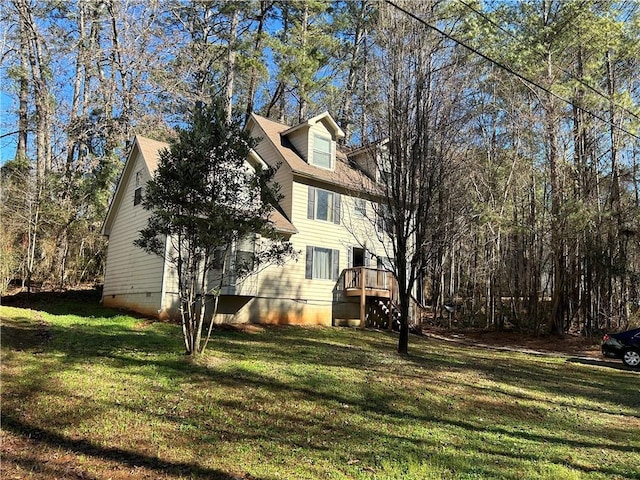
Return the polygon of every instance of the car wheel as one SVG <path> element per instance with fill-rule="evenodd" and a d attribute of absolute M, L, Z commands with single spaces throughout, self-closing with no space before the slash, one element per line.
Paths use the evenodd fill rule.
<path fill-rule="evenodd" d="M 623 355 L 622 360 L 624 364 L 630 367 L 636 367 L 640 366 L 640 351 L 633 349 L 627 349 Z"/>

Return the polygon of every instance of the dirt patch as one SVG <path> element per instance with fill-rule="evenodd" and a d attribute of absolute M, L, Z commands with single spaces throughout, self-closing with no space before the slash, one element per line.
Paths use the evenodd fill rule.
<path fill-rule="evenodd" d="M 1 305 L 19 308 L 29 308 L 36 309 L 40 306 L 54 303 L 69 302 L 85 302 L 96 303 L 100 301 L 102 293 L 100 288 L 88 287 L 64 291 L 43 290 L 34 292 L 18 291 L 12 293 L 1 297 L 0 302 Z"/>
<path fill-rule="evenodd" d="M 458 343 L 488 347 L 507 350 L 522 351 L 533 353 L 543 353 L 597 358 L 601 358 L 600 343 L 601 339 L 568 334 L 561 337 L 548 335 L 544 336 L 536 336 L 515 332 L 501 332 L 478 329 L 447 329 L 435 327 L 426 327 L 421 331 L 424 335 Z"/>
<path fill-rule="evenodd" d="M 253 334 L 257 333 L 261 333 L 265 331 L 266 326 L 261 325 L 257 324 L 251 324 L 218 324 L 214 325 L 214 330 L 219 331 L 226 331 L 248 333 Z"/>
<path fill-rule="evenodd" d="M 35 322 L 23 319 L 15 320 L 2 317 L 0 324 L 0 335 L 2 339 L 2 345 L 18 351 L 33 350 L 37 352 L 41 352 L 45 346 L 53 337 L 50 327 L 47 323 L 40 319 Z"/>

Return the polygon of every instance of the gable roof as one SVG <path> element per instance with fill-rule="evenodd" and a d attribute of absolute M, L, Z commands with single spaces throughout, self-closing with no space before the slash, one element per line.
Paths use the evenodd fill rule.
<path fill-rule="evenodd" d="M 169 148 L 169 144 L 164 142 L 153 140 L 145 137 L 135 136 L 134 140 L 137 144 L 150 174 L 153 175 L 156 169 L 158 164 L 160 151 Z"/>
<path fill-rule="evenodd" d="M 323 123 L 331 133 L 334 140 L 345 137 L 345 135 L 338 125 L 328 112 L 324 112 L 297 125 L 289 128 L 282 134 L 285 136 L 299 129 L 312 126 L 318 123 Z"/>
<path fill-rule="evenodd" d="M 285 136 L 297 128 L 276 122 L 253 113 L 249 119 L 256 124 L 263 134 L 258 136 L 269 141 L 276 150 L 281 158 L 291 169 L 294 175 L 308 179 L 319 181 L 346 189 L 353 192 L 368 193 L 373 193 L 377 190 L 373 181 L 363 172 L 350 163 L 345 153 L 338 148 L 336 152 L 336 162 L 334 171 L 317 167 L 306 162 Z"/>
<path fill-rule="evenodd" d="M 140 154 L 151 177 L 157 169 L 161 149 L 169 148 L 169 144 L 135 135 L 134 139 L 122 173 L 118 182 L 117 188 L 108 210 L 107 215 L 103 224 L 102 234 L 108 236 L 110 233 L 118 208 L 124 197 L 124 186 L 132 174 L 134 166 L 138 153 Z M 280 210 L 275 207 L 270 213 L 268 217 L 278 232 L 286 234 L 293 234 L 299 232 Z M 264 163 L 254 152 L 250 152 L 250 163 L 255 164 Z"/>
<path fill-rule="evenodd" d="M 107 236 L 109 235 L 117 212 L 125 194 L 123 186 L 127 184 L 129 178 L 132 174 L 136 158 L 140 154 L 150 176 L 152 176 L 157 167 L 159 156 L 159 152 L 163 149 L 168 147 L 167 143 L 157 141 L 139 136 L 135 136 L 132 143 L 124 168 L 120 176 L 115 192 L 108 209 L 102 229 L 102 234 Z"/>

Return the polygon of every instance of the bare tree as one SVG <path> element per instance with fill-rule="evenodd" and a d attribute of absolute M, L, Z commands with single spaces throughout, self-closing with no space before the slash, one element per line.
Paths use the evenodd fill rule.
<path fill-rule="evenodd" d="M 449 187 L 455 176 L 453 167 L 457 145 L 447 130 L 460 126 L 463 119 L 457 107 L 462 89 L 460 79 L 464 58 L 457 55 L 456 49 L 442 38 L 425 30 L 424 26 L 401 9 L 387 6 L 382 10 L 379 31 L 383 50 L 381 70 L 389 75 L 385 83 L 387 112 L 385 134 L 388 139 L 387 158 L 379 162 L 379 174 L 385 198 L 378 213 L 391 239 L 394 271 L 399 287 L 400 331 L 398 351 L 404 354 L 408 353 L 408 340 L 410 307 L 417 286 L 421 286 L 430 260 L 441 250 L 445 240 L 444 234 L 454 212 L 447 210 Z M 405 6 L 409 4 L 413 13 L 433 20 L 441 11 L 438 2 L 402 2 Z"/>

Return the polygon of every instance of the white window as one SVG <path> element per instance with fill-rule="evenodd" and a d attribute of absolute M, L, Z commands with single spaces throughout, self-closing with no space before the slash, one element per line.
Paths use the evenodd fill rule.
<path fill-rule="evenodd" d="M 358 217 L 366 217 L 367 213 L 366 202 L 364 199 L 357 198 L 355 199 L 354 200 L 354 205 L 355 215 Z"/>
<path fill-rule="evenodd" d="M 338 276 L 339 260 L 339 251 L 321 247 L 307 246 L 306 253 L 306 267 L 305 278 L 310 279 L 314 279 L 337 280 Z"/>
<path fill-rule="evenodd" d="M 313 187 L 308 187 L 308 219 L 315 219 L 339 224 L 340 222 L 341 194 Z"/>
<path fill-rule="evenodd" d="M 134 201 L 134 205 L 137 205 L 141 203 L 142 199 L 142 171 L 137 171 L 135 174 L 135 180 Z"/>
<path fill-rule="evenodd" d="M 313 135 L 313 154 L 311 163 L 316 166 L 328 169 L 333 169 L 332 154 L 332 140 L 329 138 L 322 137 L 318 135 Z"/>

